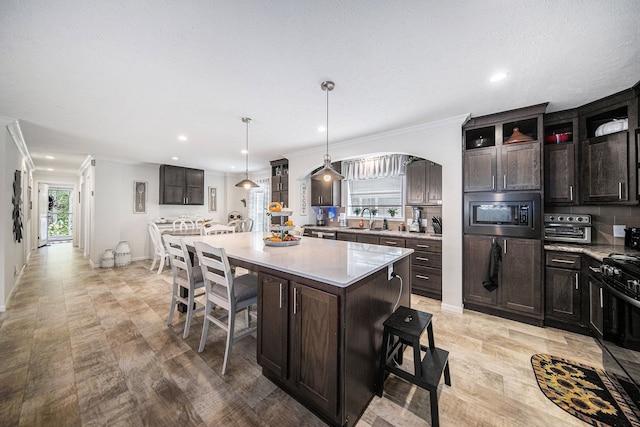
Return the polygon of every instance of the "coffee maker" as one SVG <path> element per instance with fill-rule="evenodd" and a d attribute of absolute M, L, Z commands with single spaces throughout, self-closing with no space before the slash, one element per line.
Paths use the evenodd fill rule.
<path fill-rule="evenodd" d="M 325 226 L 326 224 L 326 219 L 324 211 L 322 208 L 319 208 L 316 215 L 316 225 L 319 226 Z"/>
<path fill-rule="evenodd" d="M 419 207 L 414 207 L 413 210 L 413 217 L 412 222 L 409 226 L 409 231 L 412 232 L 421 232 L 421 208 Z"/>

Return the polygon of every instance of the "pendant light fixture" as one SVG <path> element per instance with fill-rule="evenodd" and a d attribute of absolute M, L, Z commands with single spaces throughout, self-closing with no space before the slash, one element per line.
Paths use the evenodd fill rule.
<path fill-rule="evenodd" d="M 234 185 L 240 187 L 244 187 L 245 189 L 249 189 L 253 187 L 259 187 L 259 185 L 250 180 L 248 174 L 248 144 L 249 138 L 248 133 L 249 123 L 253 120 L 247 117 L 243 117 L 242 120 L 246 125 L 246 145 L 245 154 L 246 160 L 245 179 Z"/>
<path fill-rule="evenodd" d="M 324 157 L 324 167 L 310 177 L 315 180 L 321 180 L 325 181 L 340 180 L 344 179 L 344 176 L 334 170 L 331 164 L 331 158 L 329 154 L 329 92 L 333 90 L 335 86 L 334 82 L 330 81 L 325 81 L 321 83 L 321 89 L 326 92 L 327 96 L 326 138 L 326 153 Z"/>

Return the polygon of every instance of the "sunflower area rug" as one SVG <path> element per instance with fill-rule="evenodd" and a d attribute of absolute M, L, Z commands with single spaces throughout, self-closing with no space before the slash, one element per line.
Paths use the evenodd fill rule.
<path fill-rule="evenodd" d="M 531 362 L 539 387 L 546 397 L 567 412 L 589 424 L 600 427 L 610 426 L 631 427 L 640 427 L 640 419 L 634 404 L 615 378 L 611 378 L 601 369 L 584 365 L 568 360 L 544 354 L 534 354 L 531 358 Z"/>

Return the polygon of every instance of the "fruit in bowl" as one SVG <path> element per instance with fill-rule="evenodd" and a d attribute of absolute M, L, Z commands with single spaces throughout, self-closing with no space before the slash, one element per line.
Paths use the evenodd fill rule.
<path fill-rule="evenodd" d="M 272 212 L 280 212 L 282 209 L 282 205 L 278 202 L 271 202 L 269 206 L 269 211 Z"/>

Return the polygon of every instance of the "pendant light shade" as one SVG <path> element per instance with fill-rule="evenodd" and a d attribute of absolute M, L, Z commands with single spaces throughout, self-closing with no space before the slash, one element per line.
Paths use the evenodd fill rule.
<path fill-rule="evenodd" d="M 249 124 L 252 119 L 247 117 L 243 117 L 242 120 L 246 125 L 246 147 L 245 152 L 246 162 L 245 177 L 246 178 L 234 185 L 240 187 L 244 187 L 245 189 L 249 189 L 253 187 L 259 187 L 259 185 L 250 180 L 248 176 L 248 142 L 249 138 L 248 133 Z"/>
<path fill-rule="evenodd" d="M 326 153 L 324 157 L 324 167 L 311 176 L 312 179 L 325 181 L 340 180 L 344 179 L 344 176 L 334 170 L 331 164 L 331 158 L 329 154 L 329 92 L 333 90 L 335 86 L 334 82 L 330 81 L 325 81 L 321 83 L 321 89 L 327 93 L 327 105 L 326 109 L 327 113 L 326 120 Z"/>

